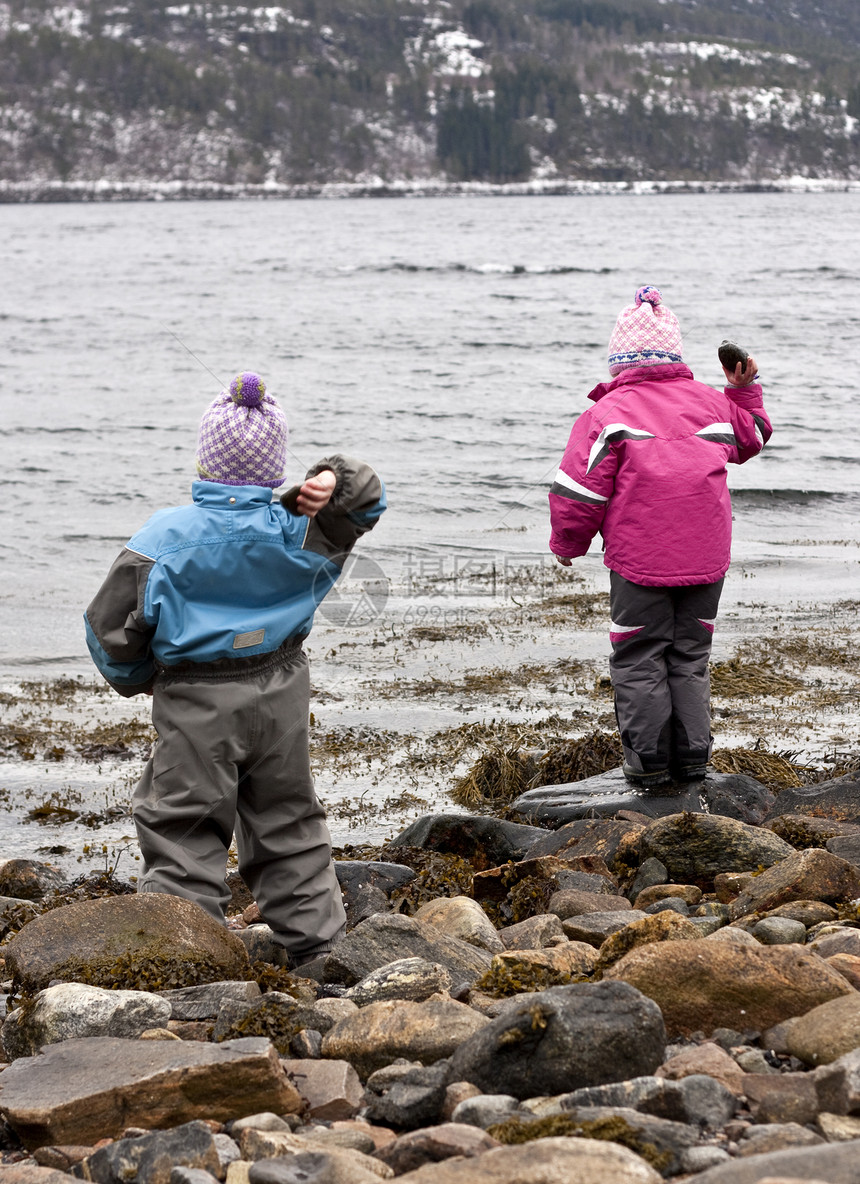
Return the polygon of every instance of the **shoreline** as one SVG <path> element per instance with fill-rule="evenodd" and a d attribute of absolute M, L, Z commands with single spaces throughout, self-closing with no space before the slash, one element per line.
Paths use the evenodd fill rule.
<path fill-rule="evenodd" d="M 714 181 L 679 180 L 593 181 L 570 179 L 544 179 L 511 183 L 471 182 L 448 182 L 440 179 L 384 181 L 376 176 L 366 181 L 287 184 L 270 181 L 259 184 L 230 184 L 211 181 L 111 181 L 103 179 L 87 181 L 0 181 L 0 204 L 27 204 L 178 201 L 289 200 L 369 198 L 572 196 L 646 196 L 688 194 L 811 193 L 860 192 L 860 178 L 809 178 L 797 176 L 762 180 Z"/>
<path fill-rule="evenodd" d="M 336 847 L 383 842 L 423 813 L 460 811 L 450 796 L 453 786 L 489 748 L 539 750 L 615 728 L 607 663 L 608 597 L 597 562 L 570 578 L 554 573 L 519 600 L 510 588 L 499 587 L 492 598 L 477 593 L 460 599 L 426 588 L 424 599 L 394 598 L 376 620 L 352 629 L 320 619 L 307 645 L 312 668 L 311 763 Z M 0 681 L 0 792 L 6 822 L 0 821 L 0 856 L 42 858 L 82 870 L 118 863 L 133 871 L 137 846 L 128 805 L 152 739 L 148 698 L 120 699 L 93 674 L 28 678 L 7 670 Z M 763 587 L 751 587 L 739 568 L 728 582 L 712 656 L 714 750 L 759 749 L 823 771 L 860 751 L 860 726 L 854 656 L 860 651 L 858 601 L 776 603 Z"/>

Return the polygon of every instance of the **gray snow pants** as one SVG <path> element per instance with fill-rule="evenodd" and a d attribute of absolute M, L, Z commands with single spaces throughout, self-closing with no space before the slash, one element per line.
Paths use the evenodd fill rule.
<path fill-rule="evenodd" d="M 345 916 L 331 855 L 331 842 L 324 811 L 315 795 L 308 754 L 309 678 L 307 658 L 298 643 L 272 663 L 244 677 L 161 675 L 154 686 L 152 716 L 158 737 L 133 798 L 133 815 L 145 867 L 138 890 L 168 893 L 194 900 L 221 922 L 230 896 L 225 880 L 227 854 L 235 830 L 240 872 L 277 940 L 293 955 L 328 949 L 344 930 Z"/>
<path fill-rule="evenodd" d="M 616 713 L 626 763 L 634 772 L 651 773 L 669 770 L 675 774 L 706 763 L 711 754 L 709 657 L 723 580 L 707 585 L 659 587 L 637 585 L 610 571 L 611 651 L 610 665 Z"/>

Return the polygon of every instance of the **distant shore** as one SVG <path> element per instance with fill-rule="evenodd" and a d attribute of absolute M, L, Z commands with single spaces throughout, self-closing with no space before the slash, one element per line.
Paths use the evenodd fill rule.
<path fill-rule="evenodd" d="M 0 204 L 95 202 L 306 199 L 457 197 L 583 196 L 765 193 L 860 192 L 860 178 L 808 178 L 798 176 L 763 180 L 714 181 L 680 180 L 595 181 L 571 179 L 541 179 L 500 184 L 485 182 L 450 182 L 440 178 L 388 181 L 375 177 L 360 181 L 298 184 L 292 185 L 271 181 L 258 184 L 229 184 L 210 181 L 117 181 L 102 179 L 87 181 L 0 181 Z"/>

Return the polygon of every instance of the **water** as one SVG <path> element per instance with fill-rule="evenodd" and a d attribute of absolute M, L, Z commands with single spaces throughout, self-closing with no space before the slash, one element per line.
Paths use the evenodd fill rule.
<path fill-rule="evenodd" d="M 606 343 L 617 313 L 644 281 L 657 284 L 682 323 L 686 358 L 700 380 L 721 384 L 715 346 L 727 335 L 747 346 L 759 361 L 776 436 L 763 456 L 730 472 L 736 512 L 735 563 L 723 606 L 729 616 L 742 601 L 835 603 L 856 596 L 860 534 L 860 394 L 854 357 L 860 337 L 860 239 L 846 230 L 857 222 L 858 194 L 741 195 L 1 206 L 3 240 L 0 381 L 4 431 L 0 437 L 0 557 L 0 675 L 4 680 L 90 673 L 80 616 L 119 548 L 154 509 L 188 500 L 198 419 L 209 400 L 240 369 L 258 369 L 285 406 L 292 427 L 290 482 L 327 451 L 349 451 L 373 463 L 388 485 L 391 508 L 364 548 L 391 581 L 390 620 L 456 611 L 457 622 L 479 621 L 484 604 L 462 597 L 462 576 L 546 564 L 546 491 L 586 392 L 605 375 Z M 379 654 L 358 643 L 364 680 L 389 678 L 394 665 L 423 668 L 421 654 Z M 578 568 L 597 589 L 604 579 L 597 551 Z M 320 651 L 340 635 L 323 620 L 315 644 Z M 429 604 L 416 594 L 433 582 L 447 594 Z M 341 686 L 350 710 L 360 677 Z M 463 667 L 475 657 L 461 645 Z M 426 726 L 433 712 L 415 708 Z"/>

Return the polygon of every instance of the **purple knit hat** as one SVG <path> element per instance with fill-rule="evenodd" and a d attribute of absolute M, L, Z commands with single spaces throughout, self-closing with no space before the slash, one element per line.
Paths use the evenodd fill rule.
<path fill-rule="evenodd" d="M 229 391 L 222 391 L 208 407 L 201 420 L 196 457 L 197 473 L 204 480 L 231 485 L 256 485 L 277 488 L 284 480 L 289 432 L 286 417 L 278 402 L 267 393 L 264 381 L 254 372 L 242 372 L 231 382 Z"/>
<path fill-rule="evenodd" d="M 647 285 L 636 291 L 634 305 L 623 309 L 619 315 L 609 343 L 608 360 L 610 374 L 614 376 L 626 368 L 682 362 L 682 338 L 679 324 L 675 316 L 663 303 L 660 291 L 655 287 Z"/>

